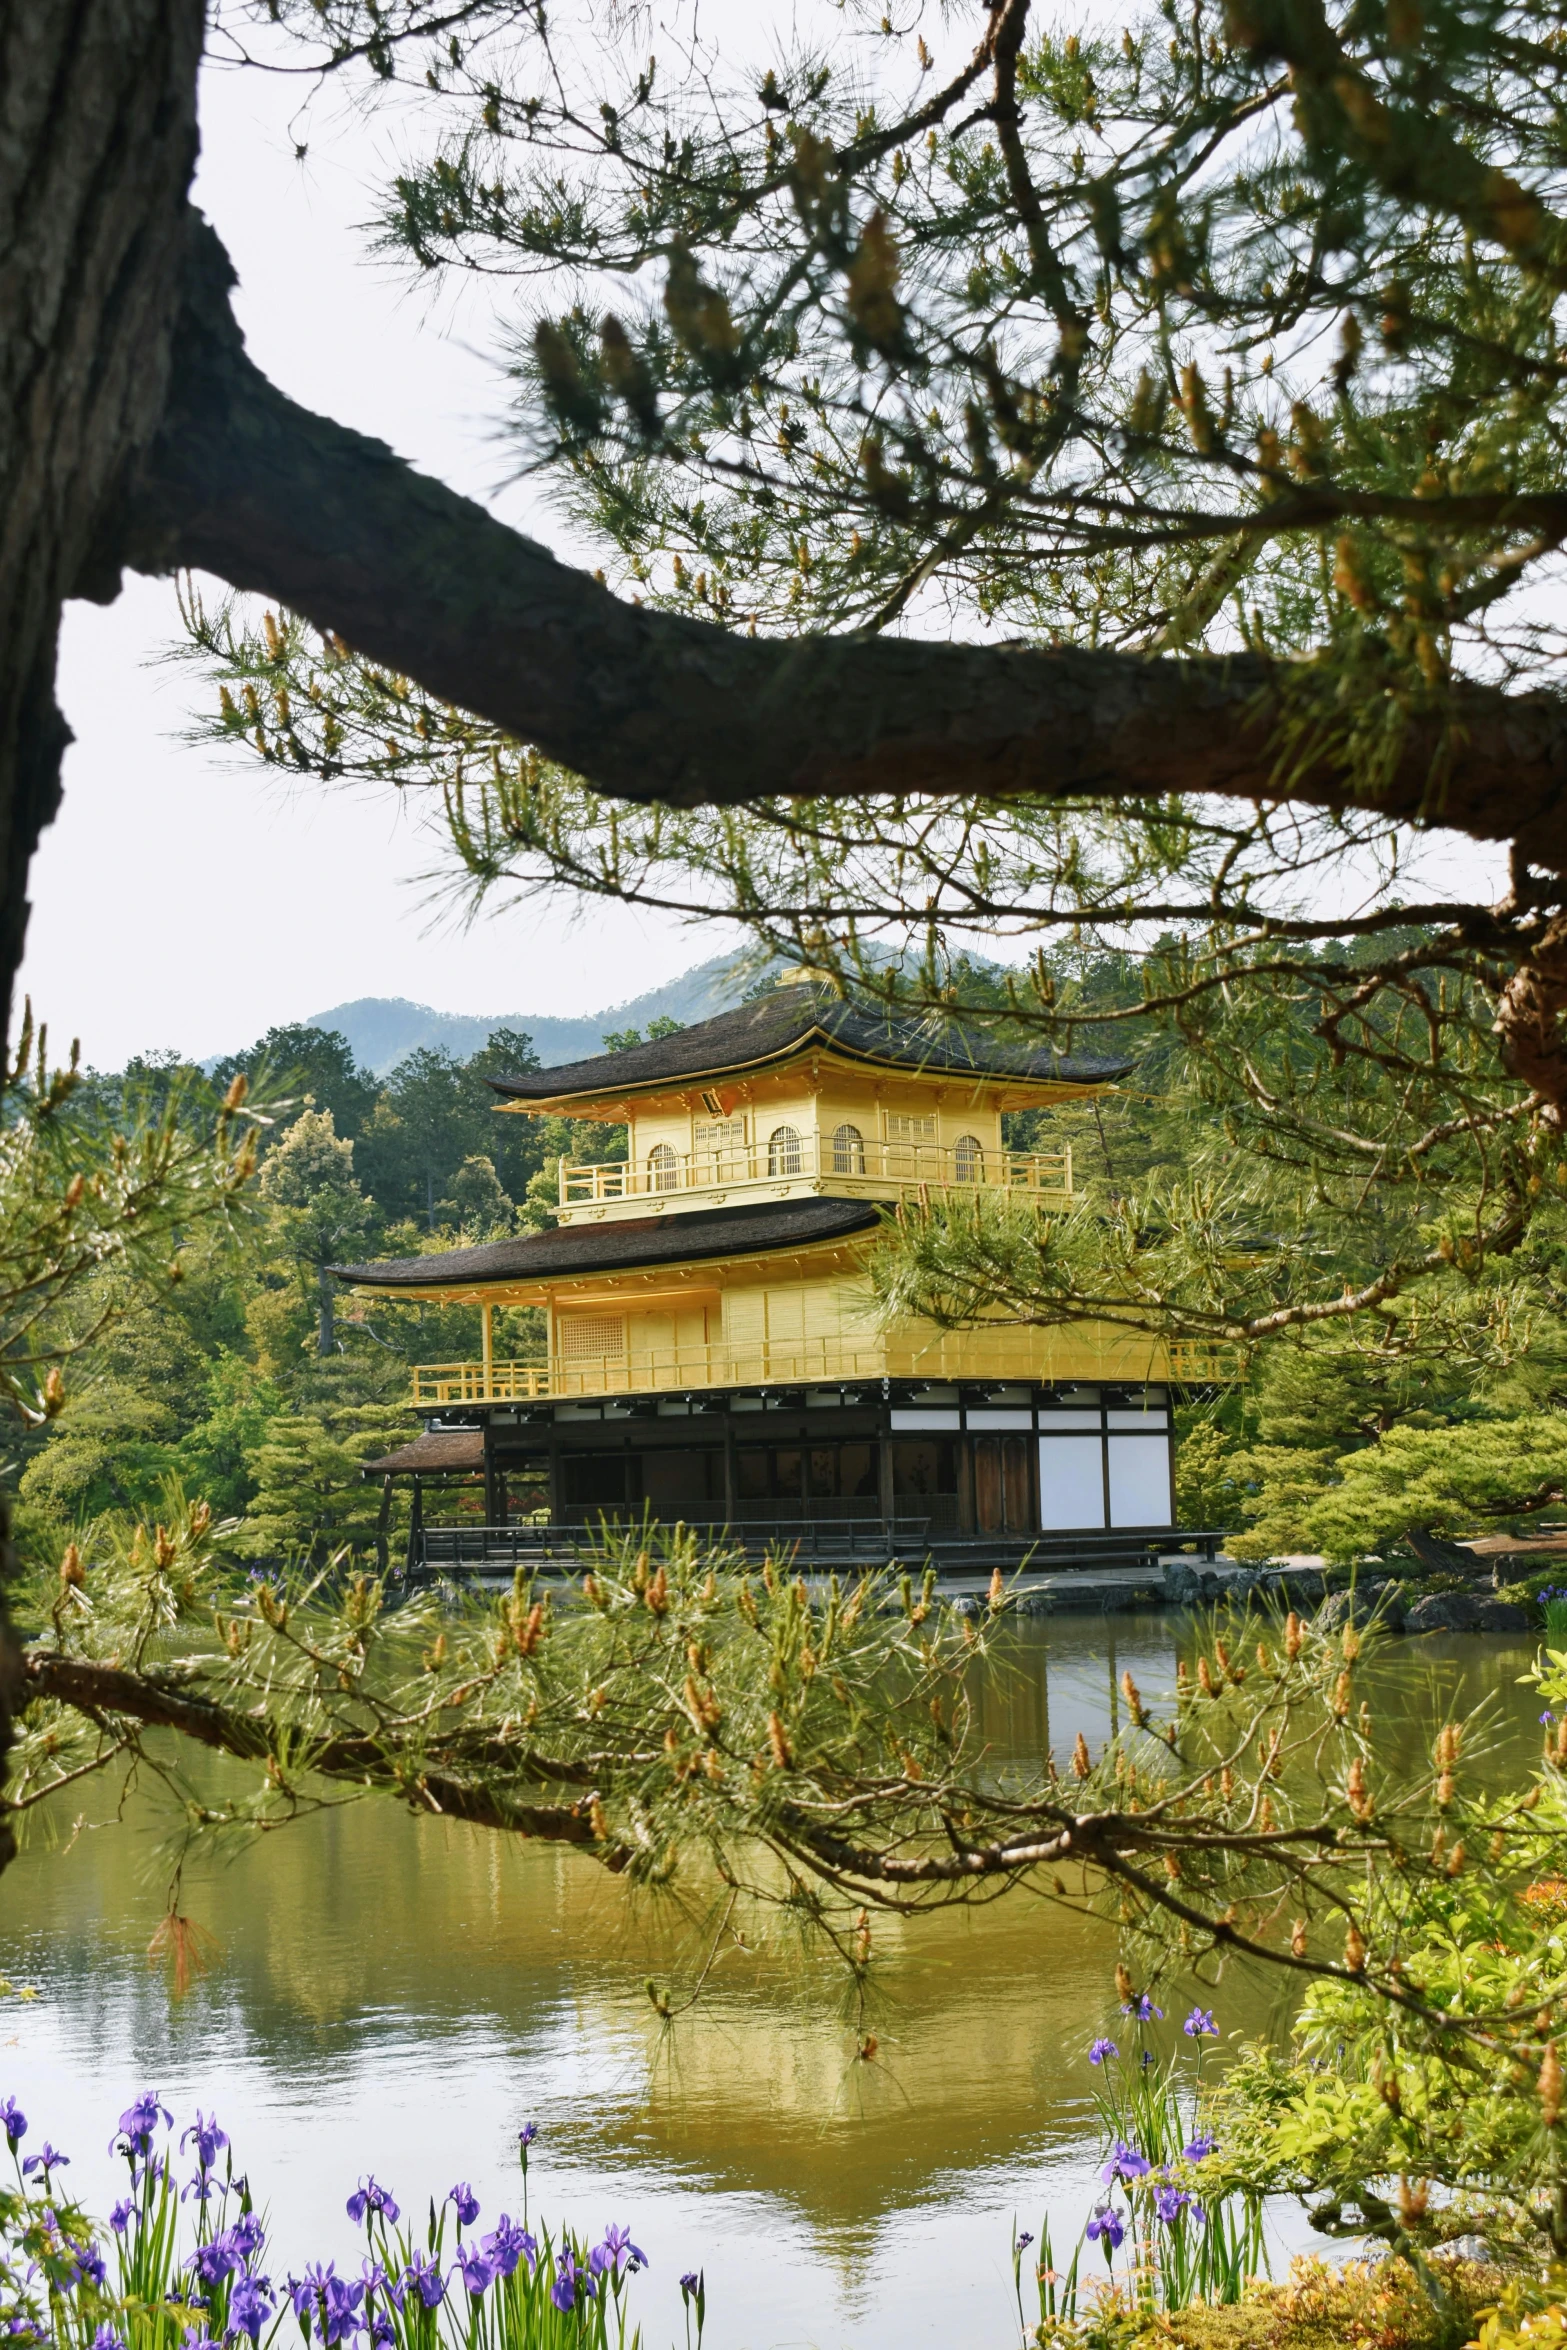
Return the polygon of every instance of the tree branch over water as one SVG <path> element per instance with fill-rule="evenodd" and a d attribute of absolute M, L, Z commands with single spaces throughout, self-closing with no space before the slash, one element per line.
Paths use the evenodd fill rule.
<path fill-rule="evenodd" d="M 1210 1634 L 1162 1708 L 1122 1677 L 1128 1727 L 1095 1757 L 1080 1734 L 1066 1763 L 1000 1764 L 984 1737 L 977 1676 L 1007 1676 L 1006 1596 L 998 1577 L 983 1624 L 940 1606 L 931 1585 L 884 1576 L 812 1591 L 779 1560 L 757 1573 L 681 1534 L 616 1540 L 589 1556 L 579 1591 L 546 1597 L 522 1581 L 494 1604 L 423 1598 L 389 1609 L 374 1581 L 238 1584 L 202 1509 L 175 1527 L 140 1532 L 128 1551 L 66 1556 L 44 1628 L 26 1650 L 26 1699 L 7 1812 L 22 1818 L 87 1769 L 150 1767 L 175 1788 L 192 1836 L 269 1832 L 326 1803 L 388 1794 L 418 1812 L 530 1839 L 570 1844 L 637 1885 L 718 1879 L 757 1911 L 784 1910 L 832 1944 L 863 1977 L 874 1910 L 911 1916 L 1025 1889 L 1114 1919 L 1143 1968 L 1241 1955 L 1297 1974 L 1363 1985 L 1422 2024 L 1439 2027 L 1402 1959 L 1448 1894 L 1453 1850 L 1498 1890 L 1551 1866 L 1563 1845 L 1560 1789 L 1488 1796 L 1471 1769 L 1475 1725 L 1443 1724 L 1431 1754 L 1395 1759 L 1376 1722 L 1374 1661 L 1353 1629 L 1329 1635 L 1294 1617 L 1240 1620 Z M 179 1741 L 263 1766 L 259 1785 L 220 1801 L 184 1777 Z M 1501 2013 L 1465 2024 L 1482 2039 L 1513 2031 Z"/>

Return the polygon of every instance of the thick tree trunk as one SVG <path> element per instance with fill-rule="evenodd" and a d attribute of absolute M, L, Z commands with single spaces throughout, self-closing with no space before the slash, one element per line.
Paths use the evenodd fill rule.
<path fill-rule="evenodd" d="M 126 478 L 164 416 L 171 328 L 176 315 L 189 220 L 187 189 L 196 154 L 195 84 L 202 34 L 202 0 L 0 0 L 0 1042 L 9 1034 L 12 989 L 26 939 L 28 862 L 60 799 L 60 762 L 70 734 L 54 700 L 57 631 L 65 598 L 117 593 L 118 569 L 103 557 L 103 532 Z M 22 1665 L 2 1604 L 11 1544 L 0 1522 L 0 1781 Z M 9 1826 L 0 1818 L 0 1868 L 15 1852 Z"/>
<path fill-rule="evenodd" d="M 54 702 L 55 644 L 64 598 L 117 592 L 118 570 L 104 561 L 103 530 L 129 470 L 164 417 L 169 348 L 190 218 L 186 195 L 196 153 L 195 84 L 203 24 L 200 0 L 0 0 L 0 1026 L 25 938 L 27 863 L 59 801 L 59 763 L 69 734 Z"/>

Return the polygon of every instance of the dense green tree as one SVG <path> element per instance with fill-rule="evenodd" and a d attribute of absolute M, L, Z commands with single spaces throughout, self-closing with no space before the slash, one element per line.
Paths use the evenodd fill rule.
<path fill-rule="evenodd" d="M 261 1084 L 269 1093 L 290 1098 L 290 1114 L 295 1116 L 302 1107 L 330 1111 L 338 1134 L 353 1139 L 360 1133 L 376 1102 L 377 1090 L 374 1079 L 358 1067 L 347 1039 L 338 1031 L 297 1023 L 272 1026 L 252 1047 L 219 1060 L 212 1070 L 213 1082 L 224 1088 L 241 1072 L 253 1087 Z"/>
<path fill-rule="evenodd" d="M 484 1127 L 484 1140 L 477 1145 L 477 1155 L 488 1157 L 504 1192 L 515 1203 L 521 1200 L 543 1161 L 537 1120 L 522 1114 L 500 1112 L 500 1098 L 489 1091 L 487 1081 L 534 1070 L 540 1065 L 532 1039 L 524 1032 L 503 1027 L 491 1033 L 486 1042 L 464 1065 L 481 1114 L 474 1123 Z"/>
<path fill-rule="evenodd" d="M 331 1110 L 311 1110 L 301 1113 L 263 1163 L 259 1184 L 263 1198 L 280 1211 L 284 1245 L 300 1266 L 311 1273 L 317 1294 L 317 1354 L 329 1357 L 335 1350 L 336 1283 L 328 1268 L 335 1262 L 353 1258 L 367 1241 L 377 1221 L 374 1203 L 366 1198 L 353 1172 L 354 1143 L 336 1135 Z"/>
<path fill-rule="evenodd" d="M 514 1203 L 501 1185 L 491 1158 L 475 1155 L 464 1160 L 451 1180 L 448 1199 L 439 1204 L 467 1241 L 476 1242 L 506 1237 L 511 1233 L 515 1219 Z"/>
<path fill-rule="evenodd" d="M 518 1031 L 496 1030 L 477 1054 L 462 1062 L 445 1047 L 418 1047 L 391 1070 L 363 1132 L 359 1162 L 371 1192 L 389 1216 L 420 1216 L 432 1231 L 457 1169 L 468 1159 L 488 1158 L 508 1199 L 520 1199 L 543 1160 L 535 1119 L 503 1111 L 487 1080 L 539 1066 L 530 1038 Z"/>
<path fill-rule="evenodd" d="M 634 1027 L 604 1033 L 601 1040 L 605 1051 L 612 1054 L 633 1049 L 647 1042 L 651 1042 L 680 1032 L 684 1024 L 667 1015 L 659 1015 L 649 1022 L 646 1032 Z"/>
<path fill-rule="evenodd" d="M 235 1542 L 240 1554 L 252 1559 L 297 1563 L 313 1569 L 344 1550 L 355 1556 L 373 1555 L 388 1533 L 380 1485 L 363 1477 L 363 1463 L 410 1440 L 417 1428 L 408 1410 L 367 1403 L 272 1417 L 249 1460 L 257 1487 Z"/>

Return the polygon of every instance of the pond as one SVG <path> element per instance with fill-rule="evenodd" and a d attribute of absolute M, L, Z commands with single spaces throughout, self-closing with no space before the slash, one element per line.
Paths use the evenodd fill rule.
<path fill-rule="evenodd" d="M 137 1796 L 117 1824 L 103 1792 L 79 1823 L 82 1793 L 0 1880 L 0 1973 L 39 1996 L 0 1998 L 0 2084 L 74 2160 L 69 2186 L 103 2213 L 123 2178 L 104 2150 L 117 2113 L 151 2086 L 181 2117 L 216 2107 L 275 2222 L 276 2271 L 305 2259 L 355 2254 L 343 2199 L 371 2169 L 415 2212 L 459 2178 L 473 2181 L 486 2217 L 518 2208 L 514 2140 L 524 2120 L 540 2125 L 530 2173 L 532 2209 L 588 2229 L 621 2219 L 654 2262 L 636 2292 L 649 2350 L 684 2339 L 677 2275 L 705 2266 L 713 2350 L 1013 2342 L 1010 2229 L 1050 2212 L 1057 2245 L 1075 2240 L 1094 2198 L 1096 2132 L 1086 2046 L 1116 2020 L 1111 1936 L 1022 1892 L 984 1910 L 877 1931 L 885 1963 L 875 2062 L 857 2063 L 832 1971 L 780 1946 L 724 1953 L 696 2006 L 666 2031 L 646 1996 L 650 1975 L 679 1996 L 705 1950 L 698 1920 L 639 1901 L 587 1861 L 368 1803 L 326 1814 L 187 1869 L 182 1903 L 220 1945 L 211 1973 L 178 2003 L 145 1956 L 168 1889 L 167 1813 Z M 1017 1624 L 981 1700 L 995 1750 L 1028 1759 L 1106 1736 L 1124 1667 L 1150 1696 L 1171 1681 L 1183 1618 L 1083 1616 Z M 1423 1727 L 1440 1692 L 1497 1699 L 1505 1725 L 1497 1764 L 1526 1764 L 1538 1737 L 1527 1641 L 1429 1638 L 1390 1646 L 1388 1679 L 1406 1719 Z M 1224 2031 L 1281 2028 L 1288 1991 L 1229 1975 L 1211 1997 Z M 1309 2240 L 1303 2221 L 1282 2214 L 1280 2252 Z"/>

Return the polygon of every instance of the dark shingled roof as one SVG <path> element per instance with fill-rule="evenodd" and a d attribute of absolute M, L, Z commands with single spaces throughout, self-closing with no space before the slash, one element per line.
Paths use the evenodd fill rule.
<path fill-rule="evenodd" d="M 473 1471 L 482 1470 L 484 1445 L 482 1430 L 426 1431 L 408 1444 L 378 1458 L 363 1463 L 364 1476 L 419 1472 L 425 1473 Z"/>
<path fill-rule="evenodd" d="M 495 1091 L 518 1101 L 631 1092 L 660 1081 L 697 1081 L 785 1059 L 816 1038 L 843 1054 L 872 1063 L 945 1073 L 994 1075 L 1078 1083 L 1106 1083 L 1125 1074 L 1131 1063 L 1067 1059 L 1047 1050 L 1031 1052 L 994 1044 L 984 1034 L 950 1026 L 927 1029 L 913 1021 L 868 1014 L 813 985 L 786 985 L 731 1011 L 629 1050 L 488 1081 Z"/>
<path fill-rule="evenodd" d="M 525 1237 L 412 1258 L 329 1268 L 340 1279 L 383 1288 L 465 1286 L 483 1282 L 520 1282 L 779 1250 L 873 1228 L 880 1212 L 875 1203 L 820 1197 L 556 1228 Z"/>

